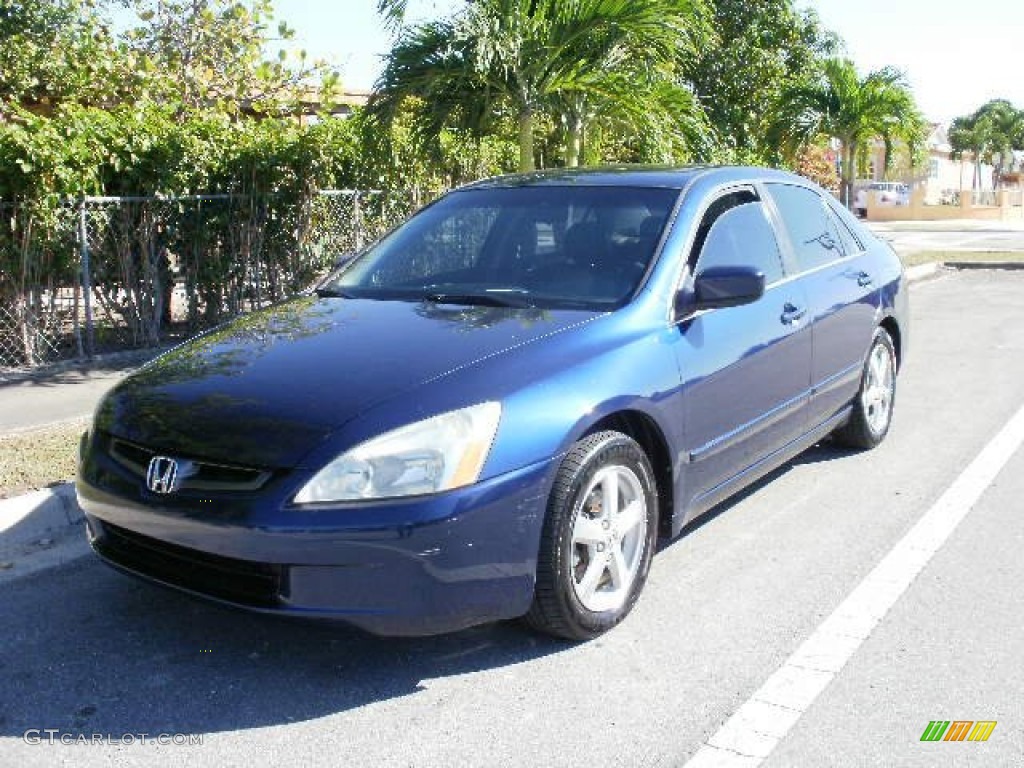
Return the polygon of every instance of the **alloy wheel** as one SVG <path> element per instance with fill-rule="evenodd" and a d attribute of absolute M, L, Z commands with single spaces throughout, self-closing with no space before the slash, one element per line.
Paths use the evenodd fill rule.
<path fill-rule="evenodd" d="M 892 357 L 887 347 L 882 344 L 876 344 L 872 349 L 867 371 L 867 378 L 862 395 L 862 403 L 867 423 L 872 432 L 877 435 L 885 431 L 890 421 L 895 381 L 895 372 Z"/>
<path fill-rule="evenodd" d="M 597 472 L 581 495 L 572 530 L 572 583 L 577 598 L 586 609 L 595 612 L 613 611 L 621 607 L 629 596 L 640 566 L 647 534 L 648 517 L 645 496 L 640 480 L 630 468 L 619 465 L 609 465 Z"/>

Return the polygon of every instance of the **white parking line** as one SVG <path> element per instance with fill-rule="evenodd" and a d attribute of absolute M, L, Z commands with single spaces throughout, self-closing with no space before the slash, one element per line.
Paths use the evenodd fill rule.
<path fill-rule="evenodd" d="M 753 768 L 763 762 L 834 678 L 948 538 L 1024 441 L 1024 410 L 1023 406 L 965 469 L 934 504 L 817 629 L 708 740 L 683 768 Z"/>

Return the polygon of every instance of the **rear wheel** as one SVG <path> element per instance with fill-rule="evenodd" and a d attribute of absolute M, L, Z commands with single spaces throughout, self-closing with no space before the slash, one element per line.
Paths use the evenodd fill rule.
<path fill-rule="evenodd" d="M 887 435 L 892 421 L 896 383 L 896 360 L 894 347 L 890 336 L 884 328 L 879 327 L 875 332 L 862 375 L 861 385 L 853 404 L 853 411 L 847 424 L 835 431 L 834 436 L 838 442 L 855 448 L 870 449 L 881 443 Z"/>
<path fill-rule="evenodd" d="M 549 501 L 539 556 L 534 602 L 526 618 L 533 627 L 550 634 L 576 640 L 592 639 L 618 624 L 632 609 L 646 580 L 657 535 L 657 493 L 650 464 L 642 448 L 635 441 L 619 432 L 605 431 L 585 438 L 576 444 L 563 460 Z"/>

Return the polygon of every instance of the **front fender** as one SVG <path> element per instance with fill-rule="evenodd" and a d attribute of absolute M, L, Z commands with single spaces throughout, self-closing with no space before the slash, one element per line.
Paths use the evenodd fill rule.
<path fill-rule="evenodd" d="M 412 421 L 486 401 L 499 401 L 502 405 L 501 422 L 482 474 L 481 481 L 561 456 L 598 421 L 615 412 L 626 410 L 640 411 L 657 424 L 672 447 L 678 445 L 681 432 L 680 377 L 672 346 L 672 328 L 632 322 L 629 312 L 615 312 L 565 333 L 490 357 L 426 383 L 397 399 L 378 405 L 341 429 L 311 455 L 310 466 L 326 461 L 363 440 Z"/>

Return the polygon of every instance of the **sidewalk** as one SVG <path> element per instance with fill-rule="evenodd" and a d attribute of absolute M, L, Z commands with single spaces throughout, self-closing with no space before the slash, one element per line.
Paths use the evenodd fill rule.
<path fill-rule="evenodd" d="M 34 430 L 56 424 L 89 417 L 104 394 L 124 377 L 157 354 L 161 350 L 146 350 L 102 356 L 91 363 L 72 362 L 58 364 L 33 371 L 0 373 L 0 435 Z M 89 548 L 84 531 L 84 517 L 76 502 L 73 483 L 60 483 L 51 487 L 6 499 L 0 499 L 0 584 L 69 562 L 88 553 Z"/>
<path fill-rule="evenodd" d="M 869 229 L 878 232 L 976 232 L 982 233 L 991 232 L 1024 232 L 1024 220 L 990 221 L 970 219 L 952 219 L 937 221 L 924 221 L 908 220 L 879 222 L 863 221 Z"/>
<path fill-rule="evenodd" d="M 62 363 L 33 371 L 0 373 L 0 434 L 25 431 L 63 422 L 89 417 L 104 394 L 124 377 L 162 350 L 143 350 L 104 356 L 90 363 Z"/>
<path fill-rule="evenodd" d="M 29 372 L 5 372 L 0 375 L 0 434 L 5 435 L 33 430 L 61 423 L 90 417 L 101 397 L 122 378 L 160 351 L 146 350 L 105 356 L 90 363 L 64 363 Z M 76 502 L 73 483 L 60 483 L 51 487 L 6 499 L 0 499 L 0 584 L 45 569 L 60 565 L 85 555 L 89 550 L 84 531 L 84 517 Z"/>
<path fill-rule="evenodd" d="M 88 554 L 89 548 L 84 531 L 84 517 L 76 502 L 73 483 L 65 483 L 57 486 L 10 499 L 0 499 L 0 584 L 22 577 L 34 572 L 66 563 Z"/>

